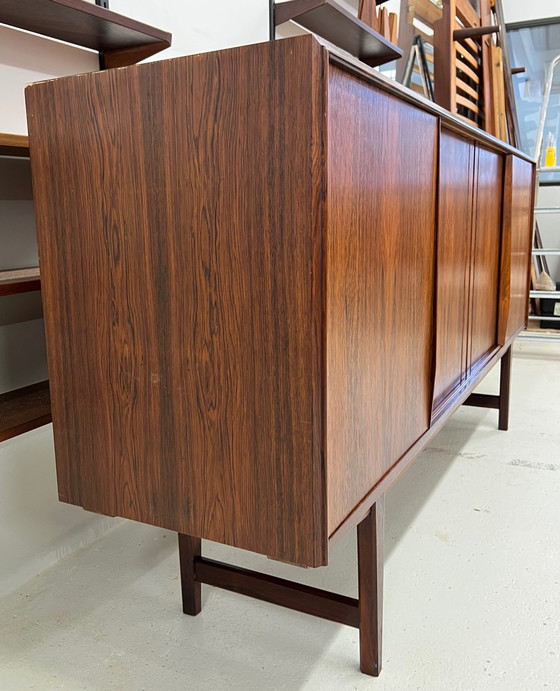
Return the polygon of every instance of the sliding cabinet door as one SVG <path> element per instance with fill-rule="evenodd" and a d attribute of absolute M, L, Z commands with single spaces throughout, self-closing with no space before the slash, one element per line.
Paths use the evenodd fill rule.
<path fill-rule="evenodd" d="M 473 229 L 471 283 L 471 314 L 469 360 L 469 368 L 473 369 L 497 347 L 498 306 L 502 228 L 503 166 L 503 155 L 499 154 L 478 146 L 476 154 L 475 182 L 476 186 L 475 215 Z"/>
<path fill-rule="evenodd" d="M 428 428 L 431 403 L 432 320 L 433 312 L 435 231 L 438 122 L 434 116 L 408 104 L 331 65 L 329 76 L 328 183 L 328 218 L 326 252 L 326 318 L 328 525 L 330 535 L 393 465 Z"/>
<path fill-rule="evenodd" d="M 473 186 L 473 178 L 475 147 L 471 141 L 452 132 L 442 129 L 440 140 L 439 165 L 439 202 L 437 250 L 436 333 L 434 400 L 434 412 L 444 404 L 446 400 L 465 378 L 466 372 L 468 333 L 468 298 L 469 292 Z"/>

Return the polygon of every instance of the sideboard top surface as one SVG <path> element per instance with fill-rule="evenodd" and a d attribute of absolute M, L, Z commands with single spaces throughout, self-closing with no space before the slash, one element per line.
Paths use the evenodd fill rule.
<path fill-rule="evenodd" d="M 317 48 L 321 46 L 331 62 L 361 78 L 413 105 L 437 116 L 447 127 L 485 144 L 489 147 L 513 154 L 534 164 L 534 158 L 509 144 L 466 122 L 442 107 L 426 99 L 417 93 L 395 81 L 388 78 L 372 67 L 320 37 L 310 34 L 277 40 L 270 43 L 291 45 L 292 49 L 298 51 L 298 46 L 307 42 L 315 44 Z M 148 63 L 131 65 L 125 68 L 132 71 L 149 71 L 153 65 L 173 61 L 190 61 L 199 59 L 209 53 L 202 53 L 193 55 L 157 61 L 157 63 Z M 237 51 L 242 51 L 251 46 L 242 46 L 216 51 L 210 54 L 218 56 Z M 56 78 L 56 81 L 69 81 L 82 78 L 87 75 L 72 75 L 72 76 Z M 26 88 L 32 89 L 41 84 L 55 80 L 50 79 L 29 84 Z"/>

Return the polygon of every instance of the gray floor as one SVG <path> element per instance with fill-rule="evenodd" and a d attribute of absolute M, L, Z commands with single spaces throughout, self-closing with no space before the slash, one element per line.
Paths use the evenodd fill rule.
<path fill-rule="evenodd" d="M 496 412 L 463 407 L 387 496 L 385 591 L 384 669 L 379 680 L 358 673 L 358 631 L 207 587 L 203 591 L 204 612 L 194 619 L 183 615 L 180 608 L 176 537 L 172 533 L 127 522 L 86 550 L 58 564 L 0 603 L 0 691 L 39 689 L 103 691 L 264 690 L 475 690 L 532 691 L 539 688 L 560 689 L 560 413 L 560 345 L 523 343 L 515 353 L 510 433 L 496 430 Z M 313 572 L 277 564 L 250 554 L 206 543 L 205 554 L 355 595 L 355 533 L 333 548 L 330 566 Z M 493 372 L 480 390 L 491 391 L 496 378 Z"/>

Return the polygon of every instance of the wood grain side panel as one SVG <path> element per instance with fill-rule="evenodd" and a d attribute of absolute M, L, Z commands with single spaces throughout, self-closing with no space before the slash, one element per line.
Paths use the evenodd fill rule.
<path fill-rule="evenodd" d="M 379 480 L 427 428 L 431 401 L 431 351 L 434 275 L 437 120 L 331 65 L 329 80 L 329 157 L 327 247 L 326 266 L 327 424 L 328 526 L 331 534 Z"/>
<path fill-rule="evenodd" d="M 438 224 L 437 253 L 436 343 L 434 397 L 434 410 L 464 378 L 466 373 L 468 311 L 468 293 L 473 193 L 473 164 L 475 147 L 471 141 L 447 130 L 441 129 L 439 155 Z"/>
<path fill-rule="evenodd" d="M 323 50 L 309 36 L 39 84 L 27 90 L 28 108 L 54 404 L 55 438 L 62 498 L 95 511 L 114 514 L 307 565 L 325 564 L 327 540 L 323 508 L 321 354 L 322 273 L 320 268 L 323 197 Z"/>
<path fill-rule="evenodd" d="M 510 297 L 510 306 L 507 330 L 507 338 L 511 337 L 527 320 L 529 282 L 529 269 L 531 253 L 533 222 L 533 203 L 534 165 L 515 156 L 512 156 L 512 169 L 511 252 Z"/>
<path fill-rule="evenodd" d="M 499 288 L 503 189 L 503 156 L 477 145 L 477 159 L 475 176 L 476 190 L 476 216 L 473 223 L 472 294 L 470 365 L 473 366 L 497 346 Z"/>

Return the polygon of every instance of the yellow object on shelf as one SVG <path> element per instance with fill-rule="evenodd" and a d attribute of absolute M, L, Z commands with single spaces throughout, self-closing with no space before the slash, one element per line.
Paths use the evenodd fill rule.
<path fill-rule="evenodd" d="M 555 167 L 557 164 L 556 147 L 554 138 L 551 132 L 548 136 L 547 146 L 545 154 L 545 167 Z"/>

